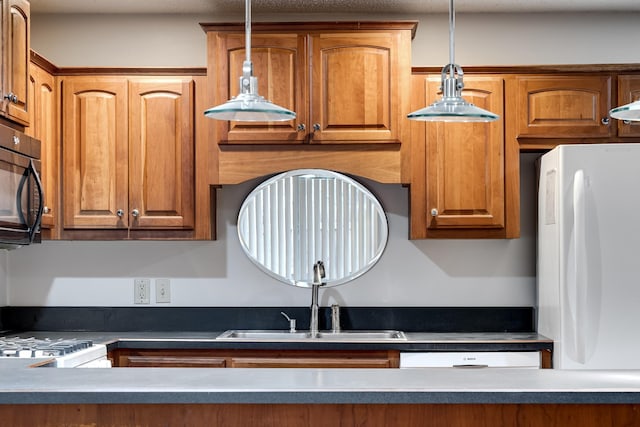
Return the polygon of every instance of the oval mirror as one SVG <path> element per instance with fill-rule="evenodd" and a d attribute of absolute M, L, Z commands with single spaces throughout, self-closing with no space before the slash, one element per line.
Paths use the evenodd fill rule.
<path fill-rule="evenodd" d="M 332 171 L 313 169 L 301 169 L 286 172 L 273 177 L 258 185 L 245 199 L 240 209 L 237 228 L 241 246 L 250 259 L 262 270 L 271 276 L 287 284 L 303 287 L 311 287 L 314 282 L 314 264 L 320 260 L 324 265 L 323 286 L 336 286 L 354 279 L 369 270 L 380 258 L 386 246 L 388 235 L 388 225 L 384 210 L 374 195 L 361 184 L 349 177 Z"/>

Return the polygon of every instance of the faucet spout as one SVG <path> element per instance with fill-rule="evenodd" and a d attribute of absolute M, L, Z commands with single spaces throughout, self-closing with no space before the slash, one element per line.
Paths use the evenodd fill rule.
<path fill-rule="evenodd" d="M 313 284 L 312 287 L 312 300 L 310 308 L 311 312 L 310 325 L 310 332 L 311 338 L 316 338 L 318 334 L 319 330 L 318 325 L 318 313 L 319 309 L 318 302 L 319 285 Z"/>
<path fill-rule="evenodd" d="M 324 265 L 322 261 L 317 261 L 313 266 L 312 300 L 310 309 L 311 313 L 310 322 L 310 332 L 311 338 L 316 338 L 318 334 L 318 299 L 319 287 L 323 285 L 322 280 L 325 276 L 325 270 Z"/>

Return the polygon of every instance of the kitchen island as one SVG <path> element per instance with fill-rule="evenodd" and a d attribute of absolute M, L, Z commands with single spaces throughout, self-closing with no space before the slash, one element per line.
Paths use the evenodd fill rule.
<path fill-rule="evenodd" d="M 515 369 L 246 369 L 169 368 L 73 369 L 29 368 L 28 363 L 13 360 L 0 365 L 0 417 L 11 425 L 156 425 L 161 422 L 167 425 L 203 425 L 204 420 L 220 420 L 209 425 L 421 425 L 425 419 L 437 420 L 436 425 L 564 425 L 635 425 L 640 424 L 640 371 L 574 371 Z"/>
<path fill-rule="evenodd" d="M 507 425 L 640 425 L 640 371 L 564 371 L 548 369 L 460 369 L 442 368 L 382 369 L 262 369 L 148 368 L 80 369 L 33 367 L 34 359 L 0 359 L 0 418 L 9 425 L 243 425 L 366 425 L 379 426 L 402 425 L 425 425 L 425 420 L 433 420 L 434 425 L 486 426 Z M 112 334 L 103 334 L 95 338 L 114 345 L 116 335 L 123 339 L 123 346 L 147 344 L 150 348 L 162 341 L 182 346 L 189 341 L 192 346 L 223 345 L 212 336 L 173 334 Z M 422 336 L 409 334 L 407 346 L 431 345 L 442 346 L 442 342 L 429 342 Z"/>

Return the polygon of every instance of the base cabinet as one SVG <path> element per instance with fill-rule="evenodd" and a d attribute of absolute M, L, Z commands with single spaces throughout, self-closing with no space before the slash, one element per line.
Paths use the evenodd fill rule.
<path fill-rule="evenodd" d="M 114 367 L 189 367 L 238 368 L 399 368 L 399 351 L 375 350 L 349 351 L 341 350 L 215 350 L 211 349 L 193 350 L 151 349 L 147 350 L 117 349 L 109 355 Z"/>

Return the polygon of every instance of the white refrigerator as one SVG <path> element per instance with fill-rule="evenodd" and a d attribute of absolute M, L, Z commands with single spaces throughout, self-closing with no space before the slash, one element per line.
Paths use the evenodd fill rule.
<path fill-rule="evenodd" d="M 537 287 L 538 295 L 537 320 L 538 332 L 554 340 L 553 367 L 559 369 L 640 369 L 640 144 L 590 144 L 560 145 L 542 156 L 539 175 Z"/>

